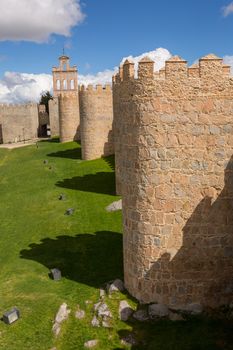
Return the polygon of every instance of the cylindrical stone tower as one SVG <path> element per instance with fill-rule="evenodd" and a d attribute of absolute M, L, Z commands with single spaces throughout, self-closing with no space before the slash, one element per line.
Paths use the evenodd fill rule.
<path fill-rule="evenodd" d="M 153 73 L 154 62 L 146 58 L 139 62 L 138 79 L 134 78 L 133 65 L 127 61 L 123 67 L 123 74 L 115 77 L 113 86 L 114 102 L 114 122 L 119 126 L 115 138 L 115 147 L 117 178 L 123 199 L 123 224 L 124 274 L 126 287 L 133 296 L 145 303 L 155 302 L 185 309 L 196 303 L 214 307 L 233 301 L 233 218 L 232 214 L 233 192 L 232 184 L 233 180 L 233 78 L 229 76 L 229 69 L 222 64 L 222 60 L 214 55 L 209 55 L 200 59 L 198 67 L 187 68 L 187 62 L 176 55 L 166 62 L 165 70 L 159 73 Z"/>
<path fill-rule="evenodd" d="M 95 90 L 91 84 L 86 89 L 83 85 L 79 92 L 80 108 L 81 130 L 82 159 L 87 160 L 96 159 L 101 157 L 110 155 L 114 153 L 112 129 L 113 118 L 112 90 L 110 84 L 105 87 L 101 85 L 97 85 Z"/>

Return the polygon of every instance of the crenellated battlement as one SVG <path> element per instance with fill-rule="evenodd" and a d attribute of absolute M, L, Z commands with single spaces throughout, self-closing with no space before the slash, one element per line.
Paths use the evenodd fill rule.
<path fill-rule="evenodd" d="M 189 67 L 187 65 L 187 61 L 178 56 L 174 56 L 165 62 L 165 67 L 159 70 L 160 71 L 155 71 L 155 62 L 149 58 L 145 57 L 139 62 L 137 71 L 135 68 L 135 64 L 127 59 L 124 63 L 119 69 L 119 72 L 113 76 L 113 83 L 116 84 L 118 83 L 136 80 L 159 79 L 175 80 L 176 79 L 191 79 L 195 78 L 206 79 L 215 79 L 220 78 L 225 79 L 230 76 L 230 66 L 223 64 L 223 59 L 218 57 L 213 54 L 209 54 L 201 58 L 200 58 L 198 63 L 193 65 Z"/>
<path fill-rule="evenodd" d="M 91 92 L 98 93 L 112 93 L 112 88 L 110 84 L 103 85 L 99 84 L 95 85 L 90 84 L 86 86 L 84 85 L 79 85 L 79 92 L 82 93 L 82 92 L 89 93 L 93 93 Z"/>

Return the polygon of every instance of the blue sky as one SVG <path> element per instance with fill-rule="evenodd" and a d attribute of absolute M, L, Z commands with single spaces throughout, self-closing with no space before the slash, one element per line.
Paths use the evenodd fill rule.
<path fill-rule="evenodd" d="M 89 74 L 94 75 L 107 69 L 111 70 L 119 64 L 122 58 L 130 55 L 137 56 L 160 47 L 167 49 L 172 55 L 178 54 L 192 63 L 198 58 L 208 53 L 212 52 L 222 57 L 233 56 L 233 1 L 227 0 L 169 0 L 165 1 L 155 0 L 83 0 L 80 4 L 79 0 L 1 0 L 1 9 L 5 8 L 0 14 L 0 78 L 3 85 L 12 84 L 12 77 L 18 81 L 21 73 L 36 74 L 50 74 L 52 66 L 57 64 L 57 57 L 61 54 L 63 45 L 67 53 L 72 59 L 72 63 L 78 65 L 80 75 L 85 76 Z M 5 78 L 5 72 L 18 72 L 17 78 L 12 74 Z M 233 63 L 233 57 L 229 57 L 228 61 Z M 0 85 L 0 99 L 2 90 Z"/>

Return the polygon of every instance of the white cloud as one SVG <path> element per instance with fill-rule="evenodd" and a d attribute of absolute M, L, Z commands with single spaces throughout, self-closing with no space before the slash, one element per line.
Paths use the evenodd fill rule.
<path fill-rule="evenodd" d="M 51 91 L 52 87 L 52 76 L 48 74 L 33 74 L 10 72 L 6 72 L 2 80 L 0 80 L 0 103 L 22 103 L 31 101 L 38 102 L 42 91 L 47 91 L 47 90 Z"/>
<path fill-rule="evenodd" d="M 171 57 L 171 53 L 166 49 L 162 48 L 158 48 L 152 51 L 146 52 L 138 56 L 132 57 L 134 56 L 128 56 L 123 58 L 121 62 L 121 64 L 124 63 L 125 60 L 128 59 L 134 62 L 135 64 L 135 70 L 137 70 L 138 64 L 139 61 L 143 58 L 147 56 L 155 62 L 154 69 L 156 71 L 160 70 L 165 64 L 165 61 L 169 59 Z"/>
<path fill-rule="evenodd" d="M 80 85 L 86 85 L 90 84 L 94 85 L 98 84 L 102 84 L 102 85 L 111 83 L 113 74 L 114 74 L 119 70 L 116 68 L 113 70 L 105 70 L 101 72 L 99 72 L 95 75 L 90 74 L 84 75 L 79 75 L 78 80 Z"/>
<path fill-rule="evenodd" d="M 21 40 L 39 42 L 37 43 L 47 42 L 52 34 L 57 34 L 66 36 L 70 36 L 71 28 L 81 23 L 85 16 L 81 9 L 80 0 L 1 0 L 0 23 L 0 40 L 2 41 L 6 40 L 21 41 Z"/>
<path fill-rule="evenodd" d="M 233 13 L 233 3 L 232 1 L 229 5 L 225 6 L 222 8 L 224 18 L 225 17 L 226 17 Z"/>
<path fill-rule="evenodd" d="M 227 55 L 223 57 L 223 62 L 226 64 L 231 66 L 231 73 L 233 76 L 233 56 L 231 56 Z"/>

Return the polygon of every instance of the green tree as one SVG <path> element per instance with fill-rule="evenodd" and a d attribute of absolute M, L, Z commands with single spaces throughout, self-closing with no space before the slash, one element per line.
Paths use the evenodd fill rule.
<path fill-rule="evenodd" d="M 42 104 L 46 106 L 46 110 L 48 114 L 49 112 L 49 108 L 48 103 L 49 105 L 49 100 L 53 99 L 53 97 L 49 91 L 44 91 L 46 92 L 43 92 L 42 91 L 40 100 L 39 104 Z"/>

